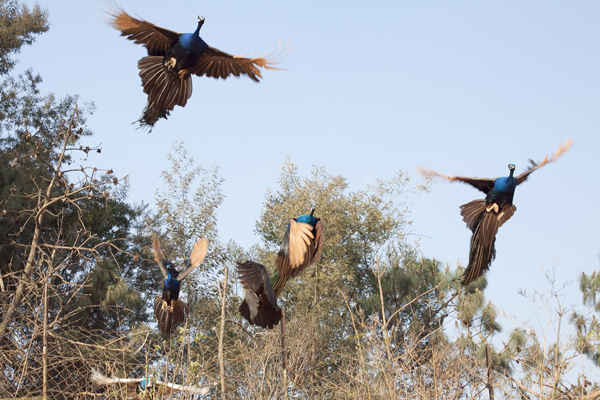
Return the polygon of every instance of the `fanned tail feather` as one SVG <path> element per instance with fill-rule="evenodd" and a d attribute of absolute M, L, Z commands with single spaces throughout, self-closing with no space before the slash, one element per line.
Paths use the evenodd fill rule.
<path fill-rule="evenodd" d="M 158 322 L 159 331 L 164 334 L 171 334 L 180 324 L 184 322 L 185 318 L 188 313 L 188 306 L 183 300 L 177 300 L 173 309 L 169 310 L 170 305 L 165 300 L 165 304 L 163 307 L 163 300 L 161 295 L 157 295 L 155 298 L 154 307 L 154 314 L 155 318 Z"/>
<path fill-rule="evenodd" d="M 466 223 L 468 228 L 474 232 L 478 219 L 485 210 L 486 203 L 486 199 L 477 199 L 465 204 L 460 207 L 461 213 L 463 217 L 463 221 Z"/>
<path fill-rule="evenodd" d="M 478 239 L 478 233 L 474 232 L 472 236 L 470 249 L 469 262 L 468 266 L 463 275 L 462 285 L 465 286 L 479 278 L 482 275 L 490 268 L 492 262 L 495 258 L 496 253 L 495 246 L 495 237 L 491 244 L 487 245 L 483 245 Z"/>
<path fill-rule="evenodd" d="M 148 94 L 149 102 L 155 110 L 172 110 L 176 104 L 184 108 L 192 93 L 192 81 L 190 73 L 185 73 L 181 79 L 177 73 L 168 71 L 163 64 L 163 57 L 157 56 L 146 56 L 139 60 L 138 66 L 144 92 Z"/>
<path fill-rule="evenodd" d="M 133 123 L 138 123 L 138 129 L 148 129 L 148 133 L 152 132 L 153 127 L 156 122 L 161 118 L 168 119 L 170 112 L 169 110 L 159 110 L 152 108 L 151 104 L 147 104 L 143 111 L 143 112 L 139 119 Z"/>
<path fill-rule="evenodd" d="M 495 246 L 495 237 L 499 228 L 509 219 L 510 219 L 516 210 L 516 205 L 506 206 L 499 211 L 497 204 L 486 204 L 486 200 L 475 200 L 460 207 L 463 218 L 469 228 L 473 233 L 470 246 L 469 263 L 463 276 L 462 285 L 467 285 L 477 279 L 489 269 L 496 255 Z"/>

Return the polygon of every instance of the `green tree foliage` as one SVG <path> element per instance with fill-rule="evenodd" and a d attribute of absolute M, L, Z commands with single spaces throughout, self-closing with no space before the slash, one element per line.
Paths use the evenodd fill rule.
<path fill-rule="evenodd" d="M 36 35 L 47 30 L 47 14 L 37 6 L 31 11 L 14 1 L 2 1 L 0 5 L 0 71 L 4 79 L 0 85 L 0 363 L 8 366 L 0 378 L 0 394 L 15 395 L 26 392 L 30 387 L 41 388 L 43 365 L 53 364 L 47 374 L 49 390 L 76 386 L 86 381 L 87 369 L 82 376 L 83 358 L 75 362 L 71 356 L 83 354 L 128 360 L 122 352 L 100 351 L 101 346 L 117 337 L 123 339 L 122 332 L 148 320 L 139 295 L 128 283 L 138 278 L 127 274 L 139 263 L 140 242 L 128 241 L 145 206 L 130 206 L 125 202 L 126 192 L 123 183 L 109 168 L 101 169 L 89 165 L 100 161 L 101 150 L 89 143 L 92 134 L 85 124 L 93 109 L 93 105 L 78 106 L 79 98 L 71 96 L 58 100 L 53 94 L 42 95 L 38 87 L 42 79 L 30 71 L 16 77 L 9 74 L 16 61 L 10 58 L 24 45 L 32 43 Z M 43 345 L 48 347 L 48 356 L 43 356 Z M 26 366 L 29 372 L 25 377 L 20 373 Z"/>
<path fill-rule="evenodd" d="M 578 333 L 577 338 L 577 348 L 580 353 L 586 355 L 596 366 L 600 366 L 600 323 L 598 317 L 600 313 L 600 301 L 597 296 L 600 292 L 600 271 L 595 271 L 591 274 L 582 273 L 580 279 L 580 289 L 582 293 L 583 304 L 594 309 L 594 314 L 590 315 L 581 314 L 574 310 L 571 316 L 571 323 L 575 325 Z"/>
<path fill-rule="evenodd" d="M 439 330 L 448 311 L 446 303 L 442 299 L 449 283 L 442 284 L 443 275 L 437 262 L 417 258 L 417 248 L 407 240 L 409 225 L 406 197 L 427 189 L 420 186 L 410 186 L 410 179 L 403 173 L 388 181 L 378 180 L 365 190 L 351 191 L 345 178 L 328 174 L 324 168 L 316 167 L 308 177 L 300 177 L 295 165 L 288 160 L 284 165 L 277 192 L 268 191 L 263 212 L 255 230 L 263 240 L 265 247 L 254 251 L 259 261 L 272 268 L 289 219 L 308 212 L 312 204 L 316 206 L 315 215 L 323 219 L 325 226 L 324 254 L 321 261 L 308 269 L 300 276 L 288 282 L 282 296 L 290 321 L 298 314 L 307 312 L 312 315 L 315 337 L 310 339 L 313 343 L 326 342 L 326 348 L 313 349 L 315 360 L 328 360 L 315 369 L 324 375 L 342 361 L 341 354 L 354 348 L 354 339 L 347 333 L 353 330 L 350 315 L 357 310 L 361 315 L 382 317 L 382 304 L 387 322 L 378 332 L 383 336 L 392 335 L 396 353 L 405 352 L 409 330 L 416 334 L 411 338 L 418 342 L 431 340 L 431 332 Z M 340 301 L 341 296 L 347 299 L 346 303 Z M 433 305 L 438 300 L 442 306 Z"/>
<path fill-rule="evenodd" d="M 6 75 L 14 66 L 17 62 L 9 57 L 12 54 L 19 53 L 22 45 L 31 45 L 34 41 L 36 36 L 48 30 L 48 15 L 46 11 L 41 9 L 37 3 L 31 11 L 28 6 L 15 0 L 0 0 L 0 75 Z"/>
<path fill-rule="evenodd" d="M 159 235 L 165 256 L 179 264 L 181 268 L 189 257 L 194 243 L 201 238 L 208 238 L 208 253 L 204 261 L 184 282 L 183 292 L 187 293 L 190 304 L 197 304 L 202 298 L 203 303 L 207 297 L 217 297 L 215 284 L 225 263 L 231 263 L 230 251 L 236 248 L 235 243 L 223 244 L 219 237 L 217 225 L 217 210 L 224 200 L 221 190 L 223 179 L 218 176 L 218 167 L 204 169 L 201 165 L 196 166 L 194 159 L 189 157 L 183 142 L 174 142 L 173 153 L 167 156 L 172 165 L 170 170 L 162 172 L 161 176 L 166 187 L 166 191 L 156 191 L 157 218 L 149 228 Z M 156 282 L 162 282 L 163 278 L 158 268 L 153 268 L 158 273 Z"/>
<path fill-rule="evenodd" d="M 284 300 L 293 299 L 295 304 L 302 307 L 330 309 L 330 300 L 345 291 L 352 301 L 376 294 L 373 270 L 375 260 L 382 255 L 390 244 L 404 239 L 410 222 L 406 219 L 407 211 L 404 197 L 409 193 L 420 191 L 421 187 L 408 187 L 409 179 L 401 173 L 391 181 L 378 181 L 366 190 L 350 192 L 345 177 L 329 175 L 322 167 L 316 167 L 308 177 L 300 177 L 294 164 L 287 160 L 279 180 L 280 187 L 276 192 L 268 191 L 263 212 L 256 226 L 256 231 L 265 245 L 264 249 L 258 250 L 260 259 L 266 265 L 273 266 L 276 255 L 290 219 L 309 212 L 312 204 L 316 206 L 316 216 L 325 220 L 325 235 L 324 252 L 321 262 L 307 270 L 302 276 L 289 282 L 284 290 Z"/>

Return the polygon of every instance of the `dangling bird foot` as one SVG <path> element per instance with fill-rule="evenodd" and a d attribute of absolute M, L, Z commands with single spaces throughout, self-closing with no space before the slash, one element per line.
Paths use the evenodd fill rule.
<path fill-rule="evenodd" d="M 499 208 L 497 204 L 495 203 L 491 203 L 493 204 L 489 204 L 486 208 L 486 211 L 489 212 L 493 210 L 496 214 L 499 212 Z"/>
<path fill-rule="evenodd" d="M 189 75 L 189 71 L 187 69 L 183 69 L 179 71 L 179 77 L 180 79 L 184 79 L 184 78 L 188 73 Z"/>
<path fill-rule="evenodd" d="M 164 62 L 164 66 L 170 69 L 174 68 L 177 62 L 176 58 L 172 57 L 170 59 Z"/>

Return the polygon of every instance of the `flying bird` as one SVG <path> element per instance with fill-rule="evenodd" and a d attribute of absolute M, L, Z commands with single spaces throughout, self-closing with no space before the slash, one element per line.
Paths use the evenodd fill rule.
<path fill-rule="evenodd" d="M 276 301 L 288 279 L 297 276 L 310 265 L 319 261 L 322 255 L 323 249 L 324 232 L 323 223 L 320 218 L 314 217 L 315 208 L 313 207 L 309 215 L 303 215 L 290 220 L 278 254 L 276 260 L 276 271 L 270 280 L 266 268 L 261 264 L 250 261 L 238 264 L 239 279 L 246 297 L 239 307 L 240 314 L 253 325 L 271 329 L 278 324 L 281 318 L 281 311 Z"/>
<path fill-rule="evenodd" d="M 280 69 L 273 66 L 277 62 L 272 59 L 276 54 L 251 58 L 232 55 L 210 46 L 199 36 L 200 30 L 205 21 L 205 17 L 198 17 L 196 30 L 192 33 L 179 33 L 158 26 L 141 19 L 133 18 L 116 5 L 112 11 L 107 11 L 111 25 L 120 31 L 122 36 L 146 47 L 148 55 L 137 62 L 144 92 L 148 95 L 148 102 L 138 122 L 141 127 L 151 129 L 159 118 L 167 118 L 174 105 L 185 106 L 192 93 L 192 82 L 191 75 L 225 79 L 231 75 L 238 77 L 244 74 L 257 83 L 262 76 L 260 69 Z M 287 47 L 278 55 L 286 51 Z"/>
<path fill-rule="evenodd" d="M 195 243 L 186 269 L 180 272 L 176 270 L 173 263 L 166 260 L 162 252 L 158 238 L 155 237 L 152 245 L 156 262 L 158 263 L 164 278 L 162 295 L 156 295 L 154 305 L 154 316 L 158 323 L 159 331 L 164 334 L 170 334 L 184 321 L 188 311 L 188 307 L 186 303 L 179 299 L 180 286 L 183 279 L 195 268 L 201 264 L 207 252 L 207 240 L 204 238 L 199 240 Z"/>
<path fill-rule="evenodd" d="M 118 378 L 116 377 L 108 378 L 98 371 L 92 368 L 91 378 L 94 383 L 98 385 L 116 385 L 122 390 L 126 390 L 126 399 L 131 400 L 139 400 L 151 398 L 162 398 L 180 392 L 194 393 L 203 395 L 208 393 L 209 387 L 199 387 L 188 385 L 181 385 L 159 381 L 152 378 Z"/>
<path fill-rule="evenodd" d="M 469 184 L 486 194 L 486 198 L 474 200 L 461 206 L 460 209 L 463 220 L 472 232 L 470 247 L 469 262 L 462 279 L 461 285 L 465 286 L 477 279 L 487 271 L 495 257 L 495 237 L 500 227 L 516 213 L 516 207 L 513 203 L 514 192 L 517 186 L 525 181 L 532 172 L 557 159 L 571 147 L 572 143 L 569 139 L 564 146 L 561 144 L 555 154 L 551 157 L 546 156 L 539 164 L 529 159 L 530 165 L 526 171 L 514 177 L 515 164 L 508 164 L 509 176 L 494 179 L 462 177 L 458 176 L 440 174 L 434 171 L 420 168 L 418 172 L 430 177 L 438 177 L 453 181 L 463 182 Z"/>
<path fill-rule="evenodd" d="M 270 280 L 268 272 L 264 265 L 251 261 L 246 261 L 243 263 L 238 263 L 238 277 L 244 291 L 245 297 L 239 308 L 240 314 L 252 324 L 271 329 L 278 324 L 282 316 L 281 310 L 278 306 L 272 284 Z"/>

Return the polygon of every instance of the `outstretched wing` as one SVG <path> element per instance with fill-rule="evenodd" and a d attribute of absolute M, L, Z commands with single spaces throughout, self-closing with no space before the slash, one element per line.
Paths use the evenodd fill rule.
<path fill-rule="evenodd" d="M 246 296 L 251 313 L 252 316 L 255 316 L 257 311 L 259 300 L 258 294 L 265 296 L 270 303 L 276 305 L 276 298 L 270 281 L 268 272 L 264 265 L 250 261 L 246 261 L 243 263 L 238 263 L 238 277 Z"/>
<path fill-rule="evenodd" d="M 312 231 L 313 227 L 309 224 L 295 221 L 295 219 L 291 219 L 287 230 L 282 242 L 280 250 L 275 261 L 278 275 L 287 277 L 296 276 L 311 263 L 311 256 L 310 252 L 314 249 L 313 241 L 315 237 Z"/>
<path fill-rule="evenodd" d="M 157 263 L 162 272 L 165 279 L 169 278 L 168 277 L 168 272 L 164 265 L 164 262 L 165 258 L 162 252 L 159 241 L 157 237 L 155 237 L 153 241 L 153 243 L 152 247 L 154 252 L 154 256 Z"/>
<path fill-rule="evenodd" d="M 107 385 L 117 383 L 121 384 L 125 384 L 132 383 L 138 384 L 145 378 L 123 378 L 113 377 L 109 378 L 105 376 L 96 369 L 92 368 L 91 378 L 96 384 L 101 385 Z"/>
<path fill-rule="evenodd" d="M 278 324 L 282 317 L 281 309 L 278 307 L 274 291 L 267 272 L 266 268 L 261 264 L 250 261 L 246 261 L 243 263 L 238 263 L 238 276 L 245 294 L 245 298 L 240 305 L 239 310 L 240 314 L 250 323 L 265 328 L 271 329 Z"/>
<path fill-rule="evenodd" d="M 109 16 L 111 25 L 115 28 L 121 31 L 121 36 L 124 36 L 138 44 L 144 45 L 148 51 L 148 55 L 155 56 L 164 56 L 169 49 L 179 41 L 180 33 L 175 32 L 158 26 L 141 19 L 137 19 L 130 16 L 121 8 L 115 5 L 112 10 L 106 11 Z"/>
<path fill-rule="evenodd" d="M 194 245 L 193 249 L 191 253 L 190 258 L 191 263 L 189 267 L 183 271 L 178 274 L 178 280 L 182 281 L 192 270 L 201 264 L 205 257 L 207 253 L 207 238 L 202 238 L 197 241 Z"/>
<path fill-rule="evenodd" d="M 144 378 L 117 378 L 115 377 L 109 378 L 105 376 L 98 371 L 92 368 L 91 380 L 100 385 L 104 385 L 117 384 L 121 386 L 127 386 L 127 399 L 137 399 L 137 387 Z M 177 392 L 184 391 L 189 393 L 204 394 L 208 393 L 209 389 L 208 387 L 198 387 L 190 385 L 181 385 L 173 383 L 158 381 L 153 381 L 152 386 L 163 395 L 169 395 Z"/>
<path fill-rule="evenodd" d="M 437 178 L 435 177 L 446 179 L 452 182 L 454 181 L 458 181 L 469 184 L 479 190 L 486 194 L 493 188 L 495 180 L 487 178 L 468 177 L 454 176 L 449 174 L 445 175 L 441 174 L 429 169 L 419 168 L 418 170 L 421 174 L 431 178 Z"/>
<path fill-rule="evenodd" d="M 143 378 L 131 379 L 133 378 L 119 378 L 115 377 L 109 378 L 105 376 L 98 371 L 92 368 L 91 379 L 98 385 L 113 385 L 111 384 L 119 385 L 122 389 L 126 390 L 126 398 L 133 400 L 139 399 L 137 392 L 138 387 Z"/>
<path fill-rule="evenodd" d="M 572 140 L 568 139 L 564 145 L 560 144 L 558 149 L 554 155 L 549 158 L 547 154 L 544 159 L 538 163 L 533 162 L 535 161 L 530 160 L 531 165 L 529 167 L 526 171 L 516 177 L 516 184 L 518 185 L 525 181 L 531 173 L 545 165 L 556 160 L 561 156 L 570 148 L 572 144 Z"/>
<path fill-rule="evenodd" d="M 167 383 L 160 381 L 156 381 L 154 384 L 155 387 L 157 387 L 157 391 L 162 394 L 168 396 L 172 394 L 177 392 L 184 391 L 190 393 L 194 393 L 203 395 L 208 393 L 209 389 L 207 386 L 203 387 L 197 387 L 189 385 L 181 385 L 173 383 Z"/>
<path fill-rule="evenodd" d="M 225 79 L 231 75 L 238 77 L 242 74 L 246 74 L 251 79 L 257 82 L 262 76 L 259 68 L 276 70 L 281 68 L 274 67 L 278 62 L 275 58 L 279 57 L 286 52 L 288 45 L 277 55 L 277 50 L 268 56 L 264 56 L 249 58 L 242 56 L 235 56 L 227 53 L 215 48 L 208 46 L 195 67 L 189 69 L 190 73 L 200 76 L 204 75 L 208 77 Z"/>

